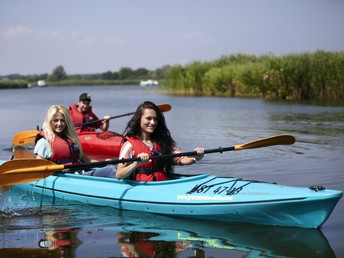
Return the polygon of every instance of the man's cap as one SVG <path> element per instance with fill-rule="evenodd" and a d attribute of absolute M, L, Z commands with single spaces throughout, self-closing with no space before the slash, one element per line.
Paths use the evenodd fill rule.
<path fill-rule="evenodd" d="M 79 98 L 79 101 L 85 101 L 86 100 L 87 101 L 91 101 L 91 97 L 89 93 L 82 93 Z"/>

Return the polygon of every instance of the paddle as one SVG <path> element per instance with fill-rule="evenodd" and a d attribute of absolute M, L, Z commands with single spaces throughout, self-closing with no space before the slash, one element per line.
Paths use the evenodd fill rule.
<path fill-rule="evenodd" d="M 15 146 L 19 146 L 27 144 L 34 142 L 36 135 L 40 132 L 37 130 L 29 130 L 27 131 L 23 131 L 16 134 L 14 136 L 12 140 L 12 144 Z M 156 106 L 163 112 L 167 112 L 171 110 L 171 105 L 167 104 L 160 104 Z M 99 121 L 103 121 L 105 119 L 100 119 L 102 120 L 97 120 L 81 124 L 76 124 L 73 126 L 81 126 L 90 124 L 95 123 Z M 135 114 L 135 112 L 125 114 L 111 117 L 109 118 L 111 119 L 118 118 Z"/>
<path fill-rule="evenodd" d="M 37 130 L 26 130 L 28 131 L 23 131 L 16 134 L 14 136 L 12 140 L 12 142 L 14 146 L 18 146 L 28 144 L 34 142 L 36 135 L 40 132 Z"/>
<path fill-rule="evenodd" d="M 167 104 L 160 104 L 156 106 L 163 112 L 167 112 L 171 110 L 171 105 Z M 101 120 L 97 120 L 86 122 L 87 123 L 74 124 L 74 126 L 83 126 L 99 122 L 99 121 L 103 121 L 106 119 L 99 119 Z M 110 119 L 121 118 L 119 117 L 129 116 L 135 114 L 135 112 L 130 112 L 130 113 L 114 116 L 110 117 Z"/>
<path fill-rule="evenodd" d="M 0 165 L 0 185 L 4 186 L 29 182 L 42 179 L 56 172 L 64 169 L 77 170 L 96 167 L 102 167 L 111 164 L 125 163 L 128 162 L 139 161 L 139 158 L 131 158 L 127 159 L 116 159 L 108 161 L 69 165 L 59 165 L 47 160 L 39 159 L 27 159 L 11 160 Z M 295 143 L 295 138 L 290 135 L 279 135 L 261 139 L 241 145 L 237 145 L 230 147 L 221 147 L 214 149 L 204 150 L 205 154 L 228 151 L 249 149 L 265 147 L 276 145 L 286 145 Z M 152 159 L 162 159 L 186 156 L 196 156 L 198 152 L 192 151 L 189 152 L 177 153 L 149 157 Z"/>

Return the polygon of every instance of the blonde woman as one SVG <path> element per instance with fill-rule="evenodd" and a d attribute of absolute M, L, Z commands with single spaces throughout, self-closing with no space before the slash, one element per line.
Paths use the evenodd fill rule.
<path fill-rule="evenodd" d="M 97 160 L 92 160 L 83 152 L 82 147 L 76 133 L 68 110 L 65 106 L 59 105 L 52 105 L 48 110 L 48 111 L 43 124 L 42 131 L 37 136 L 35 141 L 34 156 L 38 159 L 47 159 L 59 164 L 65 164 L 67 165 L 79 163 L 88 163 Z M 99 176 L 114 177 L 115 173 L 114 166 L 109 166 L 91 171 L 84 173 L 87 175 Z"/>

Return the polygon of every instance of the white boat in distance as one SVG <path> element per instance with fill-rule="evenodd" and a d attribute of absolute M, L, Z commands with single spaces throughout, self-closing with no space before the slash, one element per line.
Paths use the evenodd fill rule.
<path fill-rule="evenodd" d="M 47 86 L 45 81 L 44 80 L 40 80 L 37 82 L 37 86 L 39 87 L 43 87 Z"/>
<path fill-rule="evenodd" d="M 158 86 L 159 84 L 160 83 L 156 80 L 141 80 L 140 82 L 140 86 L 144 87 L 147 86 Z"/>

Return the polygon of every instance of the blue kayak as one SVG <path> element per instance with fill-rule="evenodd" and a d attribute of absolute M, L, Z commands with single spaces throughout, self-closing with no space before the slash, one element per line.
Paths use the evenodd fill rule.
<path fill-rule="evenodd" d="M 94 205 L 107 206 L 118 209 L 138 211 L 197 219 L 216 220 L 216 221 L 249 223 L 293 227 L 318 228 L 326 221 L 344 192 L 333 190 L 329 190 L 322 187 L 290 187 L 276 184 L 230 177 L 218 177 L 207 174 L 195 175 L 174 175 L 169 181 L 151 182 L 140 182 L 97 177 L 58 172 L 38 181 L 15 185 L 21 190 L 29 191 L 41 196 L 45 195 Z"/>

